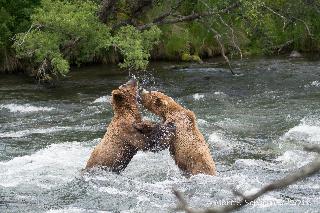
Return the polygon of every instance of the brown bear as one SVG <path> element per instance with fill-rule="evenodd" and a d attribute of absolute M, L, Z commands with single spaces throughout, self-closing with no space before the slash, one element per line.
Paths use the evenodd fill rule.
<path fill-rule="evenodd" d="M 164 124 L 171 122 L 175 124 L 176 131 L 175 136 L 171 142 L 170 140 L 169 150 L 179 168 L 187 175 L 195 175 L 201 173 L 209 175 L 216 175 L 216 171 L 215 164 L 213 160 L 208 146 L 198 128 L 196 122 L 196 118 L 193 112 L 183 107 L 177 103 L 170 97 L 160 92 L 154 91 L 148 92 L 144 90 L 141 95 L 142 103 L 148 110 L 162 118 Z"/>
<path fill-rule="evenodd" d="M 107 129 L 107 131 L 99 144 L 94 149 L 87 163 L 86 170 L 96 166 L 99 166 L 118 173 L 125 169 L 126 167 L 138 150 L 143 150 L 158 151 L 167 148 L 169 143 L 165 141 L 170 141 L 174 134 L 175 128 L 173 124 L 166 124 L 167 126 L 157 124 L 147 121 L 143 121 L 140 113 L 138 109 L 137 98 L 138 93 L 137 88 L 137 83 L 135 80 L 131 80 L 112 92 L 112 103 L 114 115 Z"/>

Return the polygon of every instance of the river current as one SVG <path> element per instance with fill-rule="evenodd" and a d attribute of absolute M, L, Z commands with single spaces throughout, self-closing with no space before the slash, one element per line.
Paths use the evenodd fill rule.
<path fill-rule="evenodd" d="M 93 66 L 76 69 L 55 88 L 44 88 L 22 76 L 0 75 L 0 212 L 41 212 L 56 213 L 69 212 L 73 213 L 98 212 L 172 212 L 178 202 L 172 192 L 173 188 L 181 190 L 192 207 L 199 208 L 228 203 L 236 199 L 231 190 L 236 189 L 246 194 L 252 193 L 264 185 L 291 173 L 298 168 L 311 162 L 317 155 L 302 150 L 304 144 L 320 144 L 320 62 L 314 60 L 266 59 L 234 60 L 233 65 L 238 75 L 232 76 L 227 68 L 218 63 L 206 63 L 202 65 L 174 66 L 169 63 L 153 63 L 147 74 L 139 75 L 140 80 L 147 88 L 162 90 L 184 106 L 195 112 L 199 128 L 206 138 L 217 167 L 218 175 L 214 177 L 203 175 L 197 175 L 190 178 L 183 177 L 166 149 L 158 153 L 138 152 L 123 173 L 119 175 L 110 172 L 99 170 L 89 173 L 81 172 L 93 149 L 103 136 L 112 116 L 110 101 L 111 91 L 128 80 L 127 73 L 122 73 L 111 66 Z M 271 192 L 239 211 L 241 212 L 319 212 L 320 204 L 320 173 L 282 190 Z M 142 109 L 147 118 L 157 120 L 154 116 Z"/>

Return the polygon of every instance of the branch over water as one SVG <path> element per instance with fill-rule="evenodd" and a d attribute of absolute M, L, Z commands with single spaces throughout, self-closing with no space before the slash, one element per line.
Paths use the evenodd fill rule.
<path fill-rule="evenodd" d="M 176 210 L 184 211 L 188 213 L 220 213 L 231 212 L 237 210 L 241 208 L 260 197 L 269 192 L 279 190 L 287 187 L 314 174 L 320 171 L 320 157 L 317 157 L 316 159 L 307 165 L 302 167 L 296 171 L 282 178 L 264 186 L 259 190 L 255 193 L 251 195 L 245 195 L 238 191 L 234 191 L 234 194 L 240 197 L 241 199 L 231 204 L 220 207 L 215 207 L 204 209 L 198 209 L 198 210 L 190 208 L 182 193 L 174 189 L 174 193 L 178 200 L 179 204 Z M 320 145 L 309 145 L 305 146 L 304 150 L 314 152 L 320 153 Z"/>

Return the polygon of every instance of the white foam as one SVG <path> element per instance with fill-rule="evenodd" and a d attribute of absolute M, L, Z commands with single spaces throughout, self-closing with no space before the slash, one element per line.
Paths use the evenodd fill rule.
<path fill-rule="evenodd" d="M 230 150 L 232 148 L 232 144 L 230 144 L 228 140 L 225 139 L 223 135 L 217 132 L 214 132 L 209 135 L 209 139 L 208 141 L 209 143 L 214 145 L 215 147 L 216 148 L 224 150 Z"/>
<path fill-rule="evenodd" d="M 209 141 L 219 144 L 224 142 L 224 141 L 221 136 L 217 133 L 212 133 L 211 135 L 210 133 L 209 140 Z"/>
<path fill-rule="evenodd" d="M 25 104 L 21 105 L 17 104 L 3 104 L 5 105 L 0 105 L 0 109 L 7 109 L 11 112 L 16 113 L 16 112 L 23 113 L 28 113 L 42 111 L 51 111 L 56 109 L 53 107 L 41 107 L 33 106 L 29 104 Z"/>
<path fill-rule="evenodd" d="M 89 130 L 93 128 L 91 127 L 49 127 L 51 128 L 46 128 L 32 129 L 22 130 L 14 132 L 14 131 L 0 133 L 0 138 L 18 138 L 23 137 L 34 134 L 45 134 L 50 133 L 63 131 L 70 130 Z"/>
<path fill-rule="evenodd" d="M 318 81 L 312 81 L 312 82 L 305 85 L 304 86 L 305 88 L 316 87 L 316 88 L 320 87 L 320 82 Z"/>
<path fill-rule="evenodd" d="M 197 93 L 193 95 L 194 100 L 199 100 L 204 98 L 204 94 L 199 94 Z"/>
<path fill-rule="evenodd" d="M 238 167 L 256 167 L 265 166 L 266 164 L 267 163 L 262 160 L 250 159 L 238 159 L 235 161 L 235 165 Z"/>
<path fill-rule="evenodd" d="M 203 119 L 197 119 L 197 123 L 200 125 L 204 125 L 209 124 L 209 122 Z"/>
<path fill-rule="evenodd" d="M 294 127 L 291 129 L 286 133 L 284 135 L 281 139 L 284 140 L 302 140 L 307 141 L 313 143 L 320 143 L 320 126 L 316 126 L 307 124 L 303 123 L 299 125 Z"/>
<path fill-rule="evenodd" d="M 70 129 L 72 127 L 53 127 L 49 128 L 45 128 L 35 129 L 24 130 L 13 132 L 15 131 L 0 133 L 0 138 L 6 138 L 10 137 L 13 138 L 17 138 L 27 136 L 33 134 L 43 134 L 48 133 L 57 132 Z"/>
<path fill-rule="evenodd" d="M 226 97 L 227 95 L 223 92 L 219 91 L 215 91 L 217 92 L 214 92 L 214 95 L 222 97 Z"/>
<path fill-rule="evenodd" d="M 237 190 L 242 191 L 247 193 L 251 193 L 247 191 L 252 190 L 253 190 L 254 186 L 262 184 L 262 182 L 257 178 L 252 176 L 252 174 L 248 173 L 249 172 L 243 173 L 238 172 L 232 174 L 228 173 L 220 174 L 222 175 L 215 177 L 217 178 L 216 182 L 219 186 L 222 183 L 229 187 L 223 189 L 228 193 L 230 193 L 230 186 L 232 186 Z"/>
<path fill-rule="evenodd" d="M 280 163 L 287 168 L 294 167 L 300 167 L 305 165 L 311 162 L 315 157 L 315 155 L 299 150 L 291 150 L 287 151 L 280 156 L 275 159 L 276 162 Z"/>
<path fill-rule="evenodd" d="M 113 187 L 100 187 L 97 189 L 101 192 L 105 192 L 109 194 L 115 195 L 118 194 L 123 195 L 127 195 L 128 193 L 129 192 L 121 191 Z"/>
<path fill-rule="evenodd" d="M 296 168 L 303 166 L 310 162 L 315 158 L 314 154 L 302 151 L 302 147 L 296 145 L 313 144 L 320 144 L 320 127 L 319 123 L 318 118 L 314 117 L 306 117 L 301 120 L 300 124 L 292 128 L 283 135 L 280 139 L 281 143 L 279 145 L 280 149 L 281 148 L 291 149 L 286 151 L 274 161 L 281 163 L 280 167 L 281 166 L 288 169 L 293 167 Z M 299 150 L 291 150 L 295 148 Z"/>
<path fill-rule="evenodd" d="M 85 163 L 89 157 L 91 148 L 82 146 L 82 144 L 78 142 L 67 142 L 69 143 L 53 144 L 31 155 L 27 155 L 20 157 L 16 157 L 8 162 L 0 162 L 0 185 L 4 187 L 15 187 L 21 184 L 28 184 L 43 188 L 50 188 L 72 180 L 85 165 Z"/>
<path fill-rule="evenodd" d="M 320 87 L 320 82 L 318 81 L 313 81 L 312 83 L 311 81 L 311 86 L 318 87 Z"/>
<path fill-rule="evenodd" d="M 111 96 L 104 96 L 100 97 L 93 101 L 93 103 L 111 103 Z"/>
<path fill-rule="evenodd" d="M 68 208 L 60 209 L 52 209 L 46 212 L 49 213 L 112 213 L 109 211 L 103 211 L 99 210 L 101 211 L 94 209 L 96 210 L 90 210 L 81 208 L 73 207 L 66 207 Z"/>

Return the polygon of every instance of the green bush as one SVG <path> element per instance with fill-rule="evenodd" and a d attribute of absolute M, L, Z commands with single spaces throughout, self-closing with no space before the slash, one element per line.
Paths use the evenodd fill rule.
<path fill-rule="evenodd" d="M 70 63 L 74 63 L 79 65 L 86 62 L 91 62 L 95 57 L 103 52 L 107 51 L 111 48 L 117 48 L 123 57 L 123 63 L 119 64 L 122 68 L 137 69 L 145 69 L 148 63 L 149 52 L 153 45 L 158 39 L 160 35 L 160 30 L 156 27 L 152 27 L 148 30 L 141 32 L 132 26 L 127 26 L 121 27 L 113 36 L 109 27 L 99 21 L 97 16 L 98 6 L 95 2 L 89 1 L 70 1 L 48 0 L 42 0 L 41 5 L 31 17 L 32 23 L 31 30 L 25 33 L 16 34 L 16 40 L 14 44 L 18 57 L 31 59 L 36 71 L 43 61 L 49 60 L 51 68 L 47 74 L 53 74 L 54 76 L 65 75 L 69 70 Z"/>

